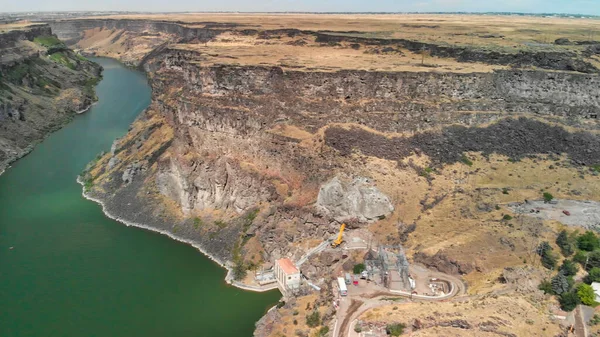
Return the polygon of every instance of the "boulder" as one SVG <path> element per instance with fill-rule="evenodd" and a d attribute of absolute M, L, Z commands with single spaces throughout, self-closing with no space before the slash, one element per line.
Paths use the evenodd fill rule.
<path fill-rule="evenodd" d="M 357 219 L 362 222 L 374 221 L 383 217 L 393 212 L 394 208 L 387 196 L 381 192 L 366 178 L 358 177 L 348 183 L 344 182 L 336 176 L 331 181 L 323 185 L 319 192 L 316 205 L 319 210 L 329 216 L 333 217 L 338 221 L 342 221 L 350 219 Z"/>

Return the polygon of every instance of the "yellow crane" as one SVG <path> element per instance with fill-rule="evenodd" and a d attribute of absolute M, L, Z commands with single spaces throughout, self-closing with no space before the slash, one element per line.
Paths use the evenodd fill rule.
<path fill-rule="evenodd" d="M 340 230 L 337 239 L 331 243 L 331 246 L 334 248 L 338 247 L 343 241 L 343 233 L 347 224 L 343 223 L 340 228 Z"/>

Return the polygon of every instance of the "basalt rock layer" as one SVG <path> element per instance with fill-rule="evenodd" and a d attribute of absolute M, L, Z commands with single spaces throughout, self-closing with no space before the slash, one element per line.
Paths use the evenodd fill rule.
<path fill-rule="evenodd" d="M 15 29 L 0 33 L 0 172 L 4 170 L 10 163 L 31 151 L 33 145 L 50 132 L 57 129 L 71 119 L 75 114 L 88 108 L 95 99 L 94 86 L 99 79 L 101 67 L 75 54 L 53 35 L 49 25 L 36 25 Z"/>

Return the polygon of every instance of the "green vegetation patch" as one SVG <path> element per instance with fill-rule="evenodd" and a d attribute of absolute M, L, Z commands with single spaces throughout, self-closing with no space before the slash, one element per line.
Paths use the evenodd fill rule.
<path fill-rule="evenodd" d="M 359 263 L 359 264 L 354 265 L 353 269 L 353 273 L 355 274 L 359 274 L 363 272 L 366 268 L 364 264 L 363 263 Z"/>
<path fill-rule="evenodd" d="M 306 316 L 306 325 L 312 328 L 319 326 L 321 323 L 321 319 L 320 314 L 318 310 L 314 310 L 312 313 Z"/>
<path fill-rule="evenodd" d="M 51 60 L 56 63 L 58 63 L 64 65 L 73 70 L 77 69 L 76 68 L 76 63 L 71 60 L 67 55 L 62 52 L 56 52 L 54 53 L 49 55 L 50 60 Z"/>
<path fill-rule="evenodd" d="M 462 162 L 468 166 L 472 166 L 473 164 L 473 162 L 465 155 L 463 155 L 461 159 L 461 163 Z"/>
<path fill-rule="evenodd" d="M 394 323 L 396 324 L 391 324 L 387 325 L 386 330 L 387 334 L 391 335 L 392 336 L 399 336 L 403 333 L 405 328 L 406 328 L 406 325 L 402 323 Z"/>
<path fill-rule="evenodd" d="M 4 76 L 8 82 L 20 84 L 23 77 L 32 71 L 33 65 L 27 62 L 25 62 L 17 65 L 11 68 Z"/>
<path fill-rule="evenodd" d="M 34 43 L 36 43 L 44 47 L 48 48 L 59 47 L 63 47 L 64 43 L 54 36 L 49 35 L 51 36 L 40 36 L 33 39 Z"/>

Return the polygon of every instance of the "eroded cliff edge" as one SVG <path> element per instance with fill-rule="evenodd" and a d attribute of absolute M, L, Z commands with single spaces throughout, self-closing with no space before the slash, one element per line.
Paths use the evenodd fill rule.
<path fill-rule="evenodd" d="M 25 155 L 41 140 L 49 133 L 59 128 L 71 119 L 75 114 L 88 108 L 95 100 L 94 86 L 100 78 L 101 67 L 74 53 L 54 35 L 48 25 L 12 25 L 0 26 L 0 173 L 4 170 L 10 163 Z"/>

